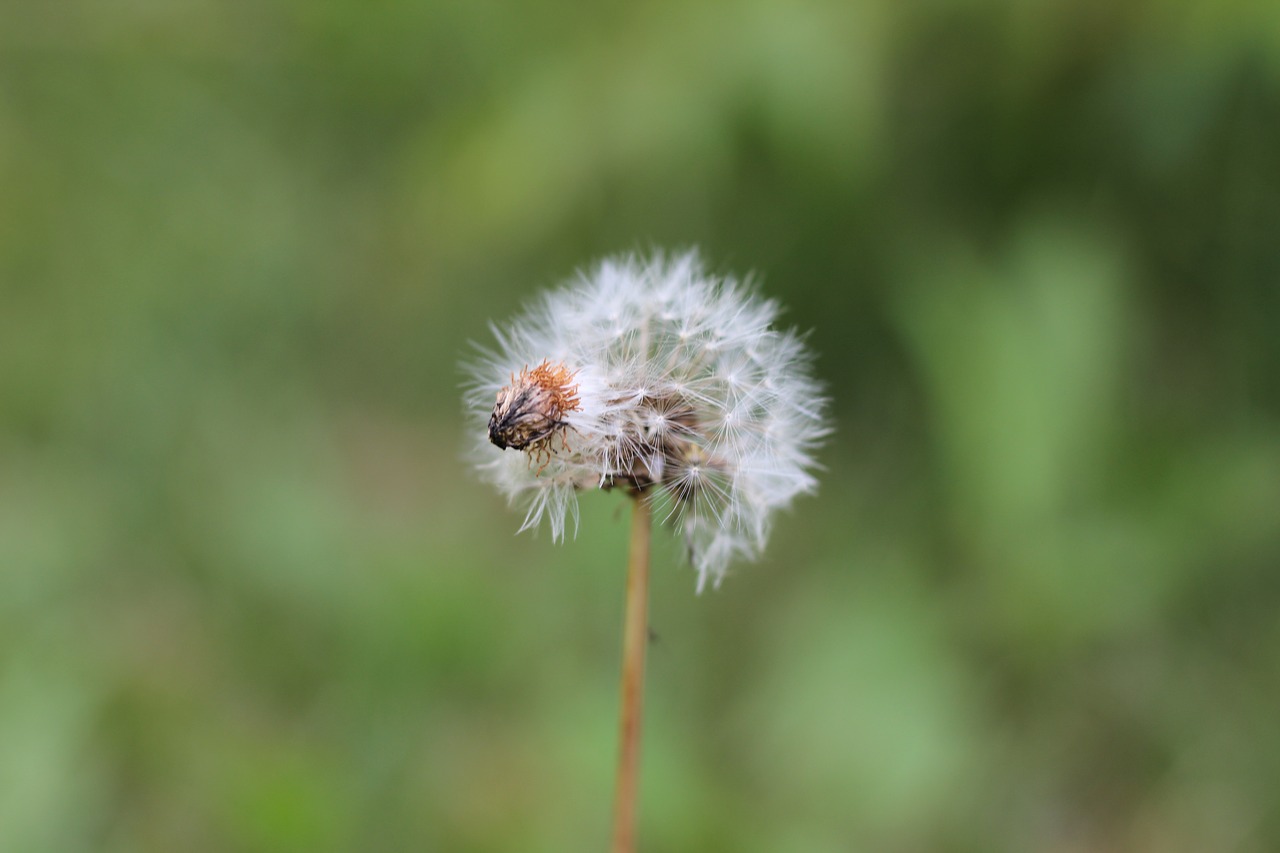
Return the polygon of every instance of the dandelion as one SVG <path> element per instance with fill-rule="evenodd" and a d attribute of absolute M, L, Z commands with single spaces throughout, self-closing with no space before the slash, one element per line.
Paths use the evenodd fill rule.
<path fill-rule="evenodd" d="M 492 328 L 498 344 L 470 365 L 467 404 L 476 421 L 474 455 L 480 472 L 526 512 L 520 531 L 548 522 L 554 539 L 563 539 L 571 523 L 577 533 L 579 491 L 620 488 L 635 497 L 624 631 L 621 743 L 615 811 L 614 853 L 633 850 L 645 643 L 647 639 L 647 587 L 651 517 L 657 517 L 683 535 L 700 593 L 709 580 L 718 586 L 732 561 L 755 558 L 765 546 L 774 512 L 815 487 L 813 452 L 827 432 L 824 398 L 810 371 L 811 356 L 798 334 L 773 328 L 780 307 L 737 280 L 707 275 L 696 254 L 611 259 L 537 301 L 508 326 Z"/>
<path fill-rule="evenodd" d="M 735 558 L 755 559 L 766 544 L 774 512 L 815 487 L 813 451 L 826 432 L 823 397 L 810 372 L 810 355 L 797 334 L 773 328 L 779 306 L 738 281 L 707 276 L 694 252 L 675 257 L 609 259 L 564 288 L 546 294 L 506 328 L 493 328 L 499 345 L 472 365 L 467 407 L 484 428 L 474 430 L 477 466 L 511 501 L 527 508 L 521 531 L 548 521 L 554 540 L 578 523 L 577 493 L 585 490 L 624 488 L 649 502 L 659 518 L 682 534 L 702 591 L 709 580 L 718 585 Z"/>

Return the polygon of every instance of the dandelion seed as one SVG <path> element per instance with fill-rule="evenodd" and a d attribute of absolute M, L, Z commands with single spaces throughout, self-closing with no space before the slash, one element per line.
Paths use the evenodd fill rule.
<path fill-rule="evenodd" d="M 796 333 L 773 328 L 779 307 L 733 279 L 718 279 L 706 273 L 695 252 L 669 257 L 607 259 L 572 283 L 546 294 L 507 326 L 493 329 L 498 344 L 469 366 L 468 408 L 480 426 L 473 454 L 479 469 L 512 501 L 527 507 L 522 531 L 548 521 L 554 539 L 563 538 L 570 518 L 577 532 L 577 491 L 622 488 L 657 507 L 657 516 L 683 535 L 702 590 L 708 580 L 718 584 L 733 559 L 756 557 L 766 542 L 771 516 L 798 495 L 815 490 L 813 452 L 827 432 L 824 398 L 810 372 L 810 354 Z"/>

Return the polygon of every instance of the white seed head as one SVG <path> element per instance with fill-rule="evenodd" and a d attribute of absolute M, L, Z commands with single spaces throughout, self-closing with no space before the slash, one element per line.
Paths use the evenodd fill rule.
<path fill-rule="evenodd" d="M 674 257 L 610 258 L 569 284 L 545 294 L 506 327 L 492 327 L 498 345 L 468 366 L 467 407 L 476 424 L 473 454 L 479 470 L 513 501 L 527 507 L 521 531 L 548 520 L 555 540 L 564 536 L 570 516 L 576 533 L 578 490 L 625 488 L 657 506 L 659 517 L 682 533 L 702 589 L 708 579 L 718 583 L 735 557 L 754 558 L 765 545 L 773 512 L 816 488 L 814 451 L 826 433 L 825 400 L 810 371 L 811 355 L 795 332 L 773 329 L 779 306 L 735 280 L 710 277 L 692 252 Z"/>

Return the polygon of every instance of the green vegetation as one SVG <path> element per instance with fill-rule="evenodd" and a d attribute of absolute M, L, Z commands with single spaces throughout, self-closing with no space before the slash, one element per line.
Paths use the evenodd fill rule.
<path fill-rule="evenodd" d="M 466 470 L 456 363 L 488 323 L 603 253 L 697 243 L 714 269 L 757 272 L 811 338 L 836 416 L 820 495 L 779 520 L 768 555 L 699 598 L 674 541 L 656 540 L 641 839 L 651 851 L 1264 851 L 1280 836 L 1280 20 L 1274 0 L 1205 3 L 793 1 L 586 4 L 11 1 L 0 8 L 0 851 L 569 851 L 601 849 L 609 831 L 627 514 L 621 496 L 588 495 L 576 543 L 512 535 L 520 520 Z"/>

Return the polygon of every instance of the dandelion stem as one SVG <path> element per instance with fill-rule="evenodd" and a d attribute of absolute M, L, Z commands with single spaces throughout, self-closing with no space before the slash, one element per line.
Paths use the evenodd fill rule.
<path fill-rule="evenodd" d="M 648 641 L 648 583 L 650 556 L 651 509 L 643 494 L 637 494 L 634 502 L 625 608 L 623 656 L 621 681 L 620 736 L 614 815 L 613 853 L 633 853 L 636 848 L 636 824 L 645 660 L 645 654 Z"/>

